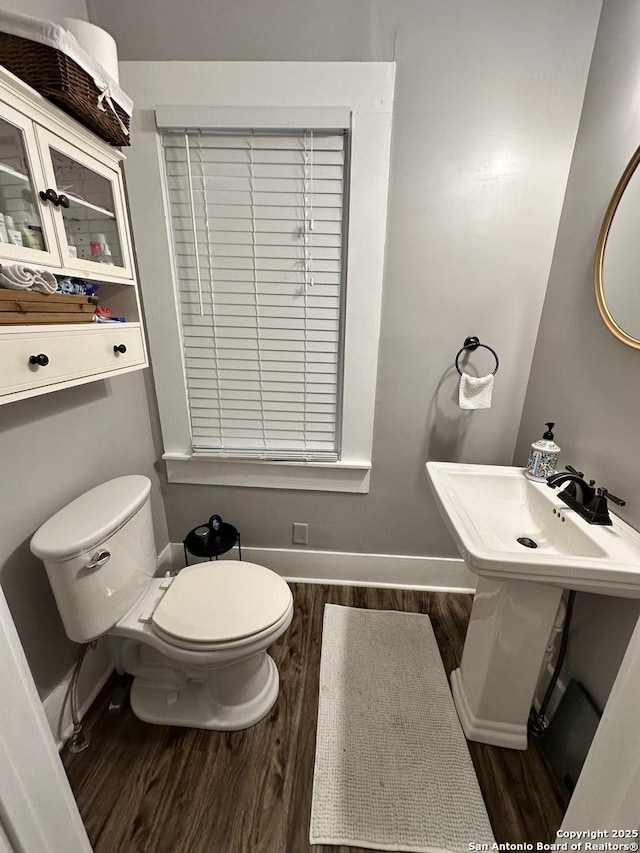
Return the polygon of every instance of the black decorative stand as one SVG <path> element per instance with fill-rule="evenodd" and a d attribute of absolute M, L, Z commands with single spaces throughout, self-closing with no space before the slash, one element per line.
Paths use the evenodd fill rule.
<path fill-rule="evenodd" d="M 232 549 L 237 541 L 240 561 L 242 560 L 240 532 L 232 525 L 221 521 L 218 530 L 210 530 L 206 537 L 196 535 L 196 530 L 201 531 L 203 526 L 199 526 L 188 533 L 183 542 L 185 561 L 185 566 L 189 565 L 188 555 L 215 560 L 221 555 Z"/>

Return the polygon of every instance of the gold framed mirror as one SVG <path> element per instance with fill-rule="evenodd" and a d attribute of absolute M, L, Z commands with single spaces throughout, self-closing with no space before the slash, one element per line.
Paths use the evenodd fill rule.
<path fill-rule="evenodd" d="M 640 227 L 640 172 L 637 168 L 640 161 L 640 146 L 632 157 L 620 179 L 607 209 L 599 235 L 596 251 L 594 275 L 596 299 L 599 311 L 606 326 L 620 341 L 640 350 Z"/>

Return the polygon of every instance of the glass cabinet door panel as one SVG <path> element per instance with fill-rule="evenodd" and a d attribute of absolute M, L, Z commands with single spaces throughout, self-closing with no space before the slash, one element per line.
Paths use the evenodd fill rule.
<path fill-rule="evenodd" d="M 33 180 L 23 130 L 0 117 L 0 243 L 45 252 L 49 250 L 40 213 L 40 206 Z M 16 250 L 11 250 L 11 254 L 16 254 Z"/>
<path fill-rule="evenodd" d="M 55 148 L 50 148 L 50 154 L 54 172 L 58 197 L 58 208 L 61 212 L 68 246 L 71 257 L 107 266 L 126 267 L 125 255 L 123 251 L 112 180 L 102 175 Z"/>

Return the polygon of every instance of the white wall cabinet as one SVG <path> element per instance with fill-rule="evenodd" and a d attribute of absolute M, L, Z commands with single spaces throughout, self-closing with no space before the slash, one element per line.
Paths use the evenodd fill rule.
<path fill-rule="evenodd" d="M 22 318 L 0 311 L 0 404 L 18 399 L 135 370 L 148 365 L 121 167 L 123 156 L 0 66 L 0 255 L 0 265 L 22 264 L 59 275 L 78 277 L 99 284 L 98 299 L 111 308 L 113 316 L 125 316 L 126 323 L 30 324 L 28 313 Z"/>

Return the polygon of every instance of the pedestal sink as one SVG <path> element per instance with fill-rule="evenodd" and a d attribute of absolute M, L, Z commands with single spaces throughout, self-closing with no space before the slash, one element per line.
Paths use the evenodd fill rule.
<path fill-rule="evenodd" d="M 439 509 L 466 564 L 479 577 L 460 667 L 451 674 L 452 693 L 467 739 L 518 749 L 526 749 L 528 716 L 543 657 L 564 588 L 624 597 L 640 598 L 640 534 L 612 513 L 613 526 L 590 525 L 560 500 L 555 490 L 526 478 L 522 468 L 430 462 L 425 467 Z"/>

